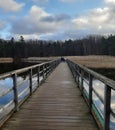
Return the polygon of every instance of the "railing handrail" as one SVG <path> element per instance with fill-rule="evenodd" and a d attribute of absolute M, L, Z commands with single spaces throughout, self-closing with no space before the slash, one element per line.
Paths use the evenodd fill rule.
<path fill-rule="evenodd" d="M 96 120 L 97 120 L 102 123 L 99 123 L 100 130 L 101 128 L 102 130 L 102 126 L 103 126 L 103 130 L 109 130 L 110 128 L 110 115 L 111 113 L 114 118 L 115 114 L 113 110 L 111 108 L 111 91 L 114 90 L 115 92 L 115 81 L 112 80 L 102 75 L 97 73 L 90 69 L 82 65 L 76 63 L 72 61 L 67 59 L 67 62 L 72 72 L 76 82 L 77 82 L 77 85 L 81 90 L 82 95 L 84 96 L 89 106 L 90 112 L 94 115 L 94 119 L 96 115 L 97 116 Z M 103 83 L 104 85 L 104 101 L 100 96 L 97 92 L 96 92 L 94 88 L 96 87 L 93 84 L 93 80 L 96 79 Z M 99 107 L 98 109 L 93 101 L 93 93 L 96 94 L 96 95 L 98 98 L 102 103 L 104 107 L 103 116 L 103 118 L 100 112 L 98 111 Z M 85 82 L 86 77 L 84 75 L 85 73 L 88 74 L 88 77 L 87 77 L 89 81 L 88 84 L 88 92 L 87 92 L 83 83 L 84 82 Z M 99 115 L 96 114 L 99 113 Z M 96 110 L 97 112 L 94 111 Z M 101 124 L 101 127 L 100 125 Z"/>
<path fill-rule="evenodd" d="M 83 65 L 76 63 L 72 61 L 70 62 L 72 62 L 78 66 L 79 67 L 86 71 L 86 72 L 90 74 L 94 77 L 98 79 L 104 83 L 109 86 L 114 90 L 115 90 L 115 81 L 106 77 L 106 76 L 100 74 L 88 68 Z"/>
<path fill-rule="evenodd" d="M 16 70 L 6 73 L 0 75 L 0 80 L 3 79 L 10 77 L 13 83 L 13 87 L 12 85 L 11 88 L 6 90 L 7 91 L 5 91 L 0 95 L 0 99 L 8 94 L 12 92 L 13 96 L 12 94 L 13 98 L 9 101 L 8 102 L 8 103 L 2 105 L 0 109 L 3 109 L 5 105 L 6 106 L 12 99 L 12 103 L 11 101 L 10 105 L 14 105 L 12 109 L 8 112 L 4 114 L 3 114 L 2 118 L 0 118 L 0 126 L 5 122 L 3 118 L 5 118 L 6 121 L 6 118 L 9 118 L 10 112 L 13 111 L 18 111 L 19 107 L 25 100 L 29 95 L 31 96 L 34 90 L 35 91 L 37 89 L 42 82 L 43 81 L 44 81 L 50 72 L 60 63 L 60 59 L 59 58 L 48 62 L 45 62 L 40 64 L 34 65 L 20 69 Z M 19 75 L 21 74 L 25 74 L 23 73 L 27 72 L 27 80 L 21 81 L 21 85 L 19 84 L 17 80 Z M 28 84 L 23 88 L 22 88 L 21 92 L 19 89 L 23 83 L 27 83 L 28 82 L 30 83 Z M 21 101 L 20 99 L 23 95 L 25 91 L 28 91 Z M 35 74 L 37 79 L 36 82 L 33 82 L 34 81 L 33 79 L 35 76 Z M 40 76 L 42 76 L 42 81 L 40 81 Z M 8 108 L 12 106 L 7 106 L 7 108 Z M 3 112 L 5 111 L 3 110 L 2 110 Z M 7 114 L 8 116 L 5 115 Z M 33 84 L 35 83 L 35 85 Z"/>
<path fill-rule="evenodd" d="M 25 72 L 31 69 L 35 69 L 34 68 L 42 66 L 48 63 L 50 63 L 54 61 L 55 61 L 57 60 L 52 60 L 52 61 L 40 63 L 41 64 L 34 65 L 27 67 L 26 67 L 19 69 L 11 71 L 6 73 L 0 74 L 0 80 L 15 74 L 15 73 L 18 74 Z"/>

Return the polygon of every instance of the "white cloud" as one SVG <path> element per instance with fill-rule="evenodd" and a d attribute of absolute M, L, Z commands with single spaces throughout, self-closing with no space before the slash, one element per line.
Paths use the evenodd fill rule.
<path fill-rule="evenodd" d="M 12 26 L 11 33 L 15 35 L 24 35 L 25 38 L 36 38 L 55 39 L 66 39 L 73 38 L 73 39 L 78 37 L 83 36 L 90 34 L 106 34 L 115 33 L 115 24 L 114 26 L 115 20 L 115 10 L 113 5 L 109 4 L 106 3 L 111 1 L 113 0 L 103 0 L 106 1 L 105 7 L 101 8 L 97 8 L 87 11 L 87 13 L 83 14 L 72 19 L 71 17 L 65 14 L 53 14 L 49 13 L 43 8 L 33 5 L 30 9 L 27 15 L 17 20 L 13 20 L 13 23 L 11 20 Z M 60 1 L 67 2 L 71 2 L 73 1 L 67 0 L 61 0 Z M 38 1 L 40 0 L 36 0 L 34 1 Z M 74 2 L 76 1 L 78 0 L 74 0 Z"/>
<path fill-rule="evenodd" d="M 115 0 L 105 0 L 106 3 L 114 3 L 115 5 Z"/>
<path fill-rule="evenodd" d="M 44 17 L 50 16 L 51 15 L 46 12 L 41 8 L 35 5 L 33 5 L 30 10 L 30 17 L 34 17 L 32 18 L 37 21 Z"/>
<path fill-rule="evenodd" d="M 58 0 L 65 3 L 73 3 L 79 1 L 77 0 Z"/>
<path fill-rule="evenodd" d="M 73 19 L 73 21 L 72 21 L 74 25 L 75 28 L 77 29 L 86 30 L 84 31 L 89 31 L 90 33 L 105 34 L 115 33 L 115 25 L 114 27 L 115 19 L 115 15 L 114 11 L 115 12 L 114 8 L 109 7 L 105 7 L 103 8 L 99 8 L 91 10 L 88 14 L 84 16 L 83 14 L 82 16 L 75 18 L 77 19 Z"/>
<path fill-rule="evenodd" d="M 54 15 L 46 12 L 44 9 L 39 7 L 35 5 L 33 5 L 30 10 L 28 15 L 20 19 L 16 20 L 12 22 L 12 27 L 11 31 L 13 34 L 17 34 L 21 35 L 22 34 L 27 35 L 31 34 L 29 35 L 35 34 L 37 35 L 50 34 L 60 30 L 67 29 L 69 26 L 69 22 L 71 18 L 67 15 L 63 14 Z"/>
<path fill-rule="evenodd" d="M 4 11 L 9 12 L 16 12 L 22 9 L 22 7 L 26 4 L 22 3 L 17 3 L 16 1 L 12 0 L 0 0 L 0 9 L 1 7 Z"/>

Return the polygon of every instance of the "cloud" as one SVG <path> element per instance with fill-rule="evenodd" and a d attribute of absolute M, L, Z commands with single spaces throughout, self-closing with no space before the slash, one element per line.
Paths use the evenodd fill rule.
<path fill-rule="evenodd" d="M 73 39 L 82 38 L 86 36 L 86 32 L 85 32 L 82 30 L 78 30 L 71 28 L 73 29 L 61 30 L 58 32 L 51 33 L 47 34 L 44 34 L 40 36 L 40 39 L 51 40 L 64 40 Z"/>
<path fill-rule="evenodd" d="M 105 3 L 109 4 L 107 3 L 111 4 L 115 4 L 115 0 L 105 0 Z"/>
<path fill-rule="evenodd" d="M 42 0 L 44 1 L 40 0 L 32 0 L 33 2 L 38 3 L 46 3 L 50 1 L 48 0 Z"/>
<path fill-rule="evenodd" d="M 33 3 L 40 6 L 47 6 L 49 4 L 50 0 L 32 0 Z"/>
<path fill-rule="evenodd" d="M 11 31 L 12 35 L 22 35 L 26 38 L 30 38 L 53 39 L 58 39 L 56 40 L 62 39 L 62 40 L 71 38 L 73 39 L 80 38 L 87 35 L 92 34 L 106 34 L 115 33 L 115 25 L 114 27 L 115 19 L 115 9 L 113 5 L 109 3 L 113 0 L 104 0 L 106 4 L 105 3 L 105 7 L 101 8 L 97 8 L 89 10 L 84 14 L 82 14 L 73 18 L 66 14 L 58 14 L 48 13 L 45 9 L 35 5 L 32 6 L 29 11 L 27 15 L 24 16 L 19 19 L 17 19 L 10 21 L 12 25 Z M 67 0 L 66 0 L 66 2 L 70 2 Z M 59 0 L 61 1 L 63 0 Z M 76 1 L 78 0 L 74 0 Z"/>
<path fill-rule="evenodd" d="M 79 1 L 77 0 L 59 0 L 60 2 L 69 3 L 73 3 Z"/>
<path fill-rule="evenodd" d="M 57 14 L 59 15 L 52 16 L 52 15 L 42 18 L 41 21 L 46 22 L 44 21 L 49 22 L 55 22 L 53 21 L 58 22 L 63 21 L 70 20 L 71 17 L 65 14 Z"/>
<path fill-rule="evenodd" d="M 105 34 L 109 34 L 114 32 L 115 34 L 115 25 L 114 27 L 115 20 L 115 12 L 114 8 L 109 7 L 105 7 L 103 8 L 99 8 L 91 10 L 90 11 L 87 15 L 84 16 L 83 14 L 82 16 L 75 18 L 77 19 L 73 19 L 73 21 L 72 21 L 76 29 L 80 29 L 85 31 L 89 31 L 91 33 Z"/>
<path fill-rule="evenodd" d="M 20 34 L 18 35 L 24 34 L 29 35 L 34 34 L 41 35 L 46 34 L 53 33 L 57 31 L 65 28 L 66 25 L 68 29 L 69 20 L 71 19 L 68 15 L 62 14 L 55 15 L 48 13 L 42 8 L 39 7 L 35 5 L 33 6 L 32 6 L 30 10 L 28 15 L 20 19 L 12 21 L 11 23 L 12 23 L 11 33 L 16 34 Z"/>
<path fill-rule="evenodd" d="M 0 0 L 0 9 L 1 7 L 4 11 L 9 12 L 16 12 L 22 9 L 22 7 L 26 4 L 22 3 L 17 3 L 16 1 L 12 0 Z"/>

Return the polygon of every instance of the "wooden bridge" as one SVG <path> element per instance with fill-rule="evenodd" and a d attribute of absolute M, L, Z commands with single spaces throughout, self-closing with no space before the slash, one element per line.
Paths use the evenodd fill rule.
<path fill-rule="evenodd" d="M 75 64 L 70 61 L 60 63 L 60 59 L 55 61 L 48 62 L 41 64 L 37 65 L 23 69 L 11 72 L 12 73 L 5 74 L 0 77 L 1 79 L 12 76 L 13 84 L 13 88 L 9 89 L 7 92 L 3 93 L 0 97 L 2 97 L 9 93 L 13 91 L 14 95 L 14 101 L 13 99 L 7 104 L 2 107 L 1 125 L 1 130 L 96 130 L 100 129 L 109 130 L 110 128 L 110 107 L 106 106 L 104 110 L 104 117 L 101 122 L 99 111 L 94 106 L 91 92 L 92 92 L 91 88 L 87 94 L 83 85 L 84 80 L 85 82 L 85 77 L 80 69 L 80 66 L 77 66 L 79 70 L 75 72 Z M 20 84 L 18 81 L 18 76 L 25 72 L 29 74 L 29 77 L 26 77 Z M 92 85 L 92 79 L 90 75 L 89 85 L 89 89 Z M 107 97 L 106 104 L 110 106 L 110 102 Z M 27 86 L 23 88 L 22 84 L 26 83 L 29 82 Z M 17 89 L 22 87 L 24 91 L 19 91 L 21 90 Z M 110 92 L 106 95 L 110 97 Z M 89 93 L 89 97 L 87 98 L 88 93 Z M 88 102 L 89 106 L 85 103 Z M 81 68 L 83 70 L 82 65 Z M 9 109 L 10 107 L 10 111 L 8 111 Z M 76 82 L 74 82 L 77 81 L 77 85 Z M 108 82 L 105 83 L 108 84 Z M 73 72 L 73 77 L 72 75 Z"/>

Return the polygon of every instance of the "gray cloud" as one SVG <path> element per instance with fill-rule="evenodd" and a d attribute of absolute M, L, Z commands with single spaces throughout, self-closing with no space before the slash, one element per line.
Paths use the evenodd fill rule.
<path fill-rule="evenodd" d="M 71 19 L 70 18 L 69 16 L 64 14 L 54 15 L 50 14 L 46 12 L 41 8 L 36 6 L 32 6 L 28 15 L 29 16 L 26 16 L 20 19 L 12 21 L 11 23 L 12 23 L 11 33 L 16 34 L 28 34 L 26 35 L 31 34 L 35 34 L 39 35 L 53 33 L 64 28 L 65 28 L 65 26 L 69 23 L 67 22 Z M 39 14 L 38 16 L 35 14 Z"/>
<path fill-rule="evenodd" d="M 31 0 L 34 2 L 40 4 L 38 3 L 43 4 L 49 2 L 49 0 Z"/>
<path fill-rule="evenodd" d="M 32 34 L 40 34 L 45 33 L 52 32 L 56 29 L 52 28 L 48 27 L 50 26 L 44 25 L 46 23 L 41 22 L 43 23 L 34 24 L 32 20 L 31 22 L 30 19 L 23 18 L 25 19 L 20 19 L 19 21 L 15 21 L 12 23 L 12 27 L 11 32 L 14 34 L 20 34 L 18 35 L 25 34 L 27 35 Z"/>
<path fill-rule="evenodd" d="M 99 8 L 95 9 L 89 11 L 87 15 L 83 15 L 74 19 L 73 20 L 74 27 L 77 29 L 90 30 L 90 33 L 106 34 L 109 34 L 114 32 L 115 34 L 115 25 L 114 27 L 115 19 L 115 10 L 113 6 L 107 6 L 103 8 Z"/>
<path fill-rule="evenodd" d="M 27 16 L 20 18 L 21 19 L 11 21 L 12 26 L 11 31 L 12 34 L 17 35 L 22 35 L 22 34 L 27 37 L 32 37 L 37 38 L 37 37 L 41 38 L 50 39 L 67 39 L 71 38 L 74 39 L 82 37 L 89 34 L 106 34 L 115 33 L 115 25 L 114 27 L 115 19 L 115 6 L 109 4 L 109 5 L 102 8 L 98 8 L 90 10 L 87 14 L 85 12 L 85 15 L 76 16 L 75 18 L 71 18 L 71 17 L 65 14 L 52 14 L 47 12 L 42 8 L 39 7 L 35 5 L 32 6 Z"/>
<path fill-rule="evenodd" d="M 60 14 L 53 16 L 54 15 L 50 16 L 44 17 L 41 19 L 41 21 L 46 22 L 59 22 L 69 20 L 72 18 L 68 15 L 64 14 Z"/>
<path fill-rule="evenodd" d="M 16 12 L 22 9 L 22 6 L 23 8 L 25 4 L 23 3 L 17 3 L 16 1 L 12 0 L 0 0 L 0 8 L 7 12 Z"/>
<path fill-rule="evenodd" d="M 59 0 L 60 2 L 69 3 L 74 3 L 80 1 L 78 0 Z"/>

